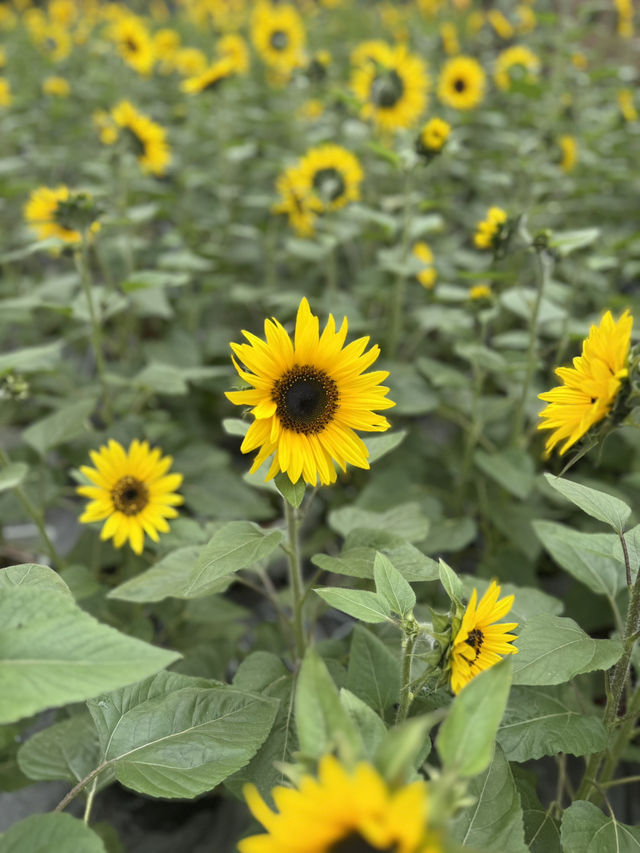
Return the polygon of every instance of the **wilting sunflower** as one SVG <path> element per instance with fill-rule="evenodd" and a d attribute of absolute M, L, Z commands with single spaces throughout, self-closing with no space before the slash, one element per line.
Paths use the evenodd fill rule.
<path fill-rule="evenodd" d="M 291 5 L 284 3 L 275 5 L 267 0 L 259 0 L 252 14 L 251 23 L 251 38 L 256 50 L 264 62 L 277 72 L 287 74 L 303 64 L 303 56 L 306 39 L 306 33 L 303 21 L 296 9 Z"/>
<path fill-rule="evenodd" d="M 485 219 L 476 224 L 476 232 L 474 236 L 474 243 L 477 248 L 482 249 L 496 249 L 500 243 L 501 237 L 508 218 L 507 213 L 501 208 L 494 206 L 489 208 Z"/>
<path fill-rule="evenodd" d="M 518 653 L 518 649 L 512 644 L 518 636 L 508 633 L 518 627 L 518 623 L 503 623 L 499 622 L 511 608 L 515 597 L 511 595 L 499 600 L 501 589 L 497 582 L 493 581 L 478 603 L 476 589 L 474 589 L 471 598 L 463 616 L 462 623 L 453 643 L 451 651 L 451 689 L 456 694 L 479 673 L 490 668 L 501 660 L 501 655 Z"/>
<path fill-rule="evenodd" d="M 150 75 L 155 61 L 154 41 L 143 21 L 136 16 L 127 14 L 118 17 L 108 31 L 109 38 L 114 42 L 120 55 L 124 61 L 142 75 Z"/>
<path fill-rule="evenodd" d="M 44 186 L 33 190 L 27 203 L 24 208 L 25 219 L 41 241 L 50 237 L 56 237 L 67 243 L 79 243 L 82 239 L 82 226 L 88 228 L 92 232 L 99 230 L 99 223 L 92 220 L 93 203 L 89 194 L 70 191 L 66 184 L 53 188 Z"/>
<path fill-rule="evenodd" d="M 354 52 L 356 57 L 364 56 L 355 67 L 351 77 L 351 88 L 362 103 L 361 114 L 363 118 L 370 119 L 383 130 L 392 131 L 413 126 L 426 107 L 430 81 L 425 64 L 421 58 L 408 52 L 404 45 L 391 46 L 381 42 L 365 42 L 366 51 Z"/>
<path fill-rule="evenodd" d="M 272 212 L 287 215 L 291 226 L 299 236 L 306 237 L 313 235 L 317 216 L 322 210 L 322 204 L 318 197 L 309 190 L 308 182 L 301 177 L 298 165 L 294 165 L 284 170 L 276 180 L 276 186 L 280 199 L 272 208 Z"/>
<path fill-rule="evenodd" d="M 165 129 L 140 112 L 128 101 L 121 101 L 111 110 L 111 115 L 120 132 L 124 131 L 132 145 L 134 153 L 142 170 L 157 175 L 163 175 L 170 160 L 170 149 L 166 139 L 166 133 Z"/>
<path fill-rule="evenodd" d="M 317 198 L 320 203 L 319 209 L 323 211 L 340 209 L 350 202 L 359 200 L 360 187 L 363 177 L 363 172 L 358 159 L 354 154 L 338 145 L 326 144 L 311 149 L 302 157 L 298 165 L 298 173 L 303 189 Z"/>
<path fill-rule="evenodd" d="M 428 159 L 438 154 L 442 149 L 446 143 L 451 131 L 451 127 L 449 123 L 438 117 L 433 117 L 423 126 L 417 138 L 415 146 L 418 154 Z"/>
<path fill-rule="evenodd" d="M 377 344 L 365 352 L 369 338 L 364 336 L 344 347 L 348 325 L 345 317 L 338 331 L 332 314 L 321 335 L 318 318 L 311 313 L 308 301 L 303 297 L 298 309 L 293 343 L 282 325 L 275 319 L 265 321 L 265 341 L 248 332 L 243 332 L 249 344 L 231 344 L 232 350 L 246 370 L 233 360 L 240 377 L 252 388 L 225 394 L 233 404 L 250 406 L 254 419 L 240 448 L 245 454 L 260 448 L 252 466 L 252 473 L 269 457 L 274 455 L 266 479 L 271 479 L 282 470 L 295 484 L 302 476 L 309 485 L 334 483 L 337 477 L 334 462 L 345 472 L 347 463 L 368 470 L 368 450 L 355 431 L 386 431 L 389 427 L 388 420 L 374 411 L 389 408 L 395 404 L 385 397 L 389 389 L 378 384 L 389 375 L 384 371 L 364 372 L 378 357 L 380 351 Z"/>
<path fill-rule="evenodd" d="M 170 456 L 163 457 L 160 448 L 151 449 L 146 441 L 133 440 L 127 452 L 117 441 L 111 439 L 106 446 L 102 446 L 98 451 L 89 451 L 95 467 L 81 466 L 80 471 L 94 484 L 76 487 L 78 494 L 91 499 L 79 521 L 83 523 L 106 521 L 99 537 L 104 540 L 113 538 L 113 544 L 119 549 L 128 540 L 135 554 L 142 554 L 145 532 L 154 542 L 159 540 L 158 534 L 170 531 L 166 519 L 177 517 L 176 506 L 183 503 L 183 497 L 175 492 L 181 485 L 183 478 L 182 474 L 167 474 L 173 460 Z"/>
<path fill-rule="evenodd" d="M 582 355 L 573 359 L 573 367 L 559 367 L 554 372 L 564 383 L 538 396 L 548 404 L 539 415 L 545 421 L 538 425 L 538 429 L 553 431 L 546 441 L 545 449 L 547 456 L 561 440 L 565 442 L 560 449 L 561 456 L 590 430 L 589 429 L 608 415 L 628 375 L 628 367 L 630 340 L 633 318 L 627 309 L 618 321 L 614 321 L 610 310 L 605 313 L 599 326 L 592 326 L 587 339 L 583 342 Z"/>
<path fill-rule="evenodd" d="M 194 94 L 215 89 L 225 80 L 234 75 L 235 71 L 235 65 L 234 60 L 230 57 L 224 57 L 216 61 L 201 73 L 193 77 L 188 78 L 182 82 L 181 87 L 182 91 L 189 94 Z"/>
<path fill-rule="evenodd" d="M 253 784 L 246 785 L 243 791 L 251 812 L 264 827 L 267 833 L 246 838 L 237 844 L 240 853 L 356 853 L 392 853 L 441 853 L 443 848 L 428 827 L 429 795 L 427 784 L 421 779 L 393 790 L 370 763 L 360 763 L 350 773 L 334 756 L 324 756 L 319 763 L 317 779 L 310 775 L 303 776 L 297 788 L 274 787 L 272 795 L 278 811 L 271 811 Z"/>
<path fill-rule="evenodd" d="M 458 56 L 447 61 L 441 71 L 438 81 L 438 97 L 445 104 L 459 110 L 465 110 L 474 108 L 483 100 L 486 86 L 486 75 L 480 63 L 474 58 L 467 56 Z"/>
<path fill-rule="evenodd" d="M 500 53 L 496 60 L 494 79 L 498 88 L 504 91 L 509 90 L 516 79 L 529 83 L 535 82 L 538 76 L 540 68 L 540 61 L 536 54 L 527 47 L 522 45 L 513 45 Z"/>
<path fill-rule="evenodd" d="M 574 136 L 566 134 L 559 137 L 558 144 L 562 155 L 560 165 L 561 169 L 566 173 L 570 173 L 575 167 L 578 160 L 578 145 Z"/>

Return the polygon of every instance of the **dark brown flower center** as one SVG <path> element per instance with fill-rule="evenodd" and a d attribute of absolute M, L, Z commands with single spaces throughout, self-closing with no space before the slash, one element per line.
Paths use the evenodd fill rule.
<path fill-rule="evenodd" d="M 465 642 L 475 650 L 475 656 L 474 661 L 478 658 L 484 641 L 484 636 L 482 631 L 476 628 L 469 632 L 469 634 Z"/>
<path fill-rule="evenodd" d="M 281 30 L 277 30 L 272 33 L 270 39 L 270 44 L 272 48 L 278 51 L 282 51 L 288 46 L 289 40 L 289 36 L 287 32 Z"/>
<path fill-rule="evenodd" d="M 453 87 L 456 92 L 460 93 L 464 92 L 467 87 L 467 81 L 462 78 L 457 78 L 453 83 Z"/>
<path fill-rule="evenodd" d="M 404 92 L 404 84 L 402 79 L 394 69 L 377 75 L 374 79 L 371 86 L 371 99 L 377 107 L 390 108 L 394 107 L 401 98 Z"/>
<path fill-rule="evenodd" d="M 149 502 L 149 492 L 147 486 L 137 478 L 130 476 L 123 476 L 115 485 L 110 492 L 115 509 L 128 516 L 137 515 L 146 507 Z"/>
<path fill-rule="evenodd" d="M 394 853 L 398 849 L 396 845 L 383 848 L 375 847 L 370 844 L 358 833 L 353 833 L 337 842 L 329 848 L 328 853 Z"/>
<path fill-rule="evenodd" d="M 341 197 L 344 193 L 346 188 L 344 179 L 341 173 L 335 168 L 325 168 L 317 171 L 313 178 L 313 187 L 322 196 L 332 202 Z"/>
<path fill-rule="evenodd" d="M 334 380 L 323 371 L 311 365 L 296 365 L 275 382 L 272 391 L 272 399 L 277 405 L 276 411 L 285 429 L 304 434 L 314 434 L 320 432 L 331 422 L 338 408 L 339 397 L 338 388 Z"/>

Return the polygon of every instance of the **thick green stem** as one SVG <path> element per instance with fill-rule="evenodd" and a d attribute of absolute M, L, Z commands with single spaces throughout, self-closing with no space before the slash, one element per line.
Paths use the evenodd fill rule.
<path fill-rule="evenodd" d="M 42 512 L 35 507 L 30 500 L 21 485 L 13 486 L 13 490 L 28 516 L 32 519 L 38 530 L 42 539 L 45 548 L 54 566 L 59 569 L 63 567 L 65 563 L 58 553 L 47 532 Z M 10 460 L 6 453 L 0 449 L 0 464 L 6 466 L 10 466 Z"/>
<path fill-rule="evenodd" d="M 411 668 L 413 653 L 416 641 L 416 636 L 404 634 L 402 645 L 402 662 L 400 699 L 396 716 L 396 724 L 404 721 L 407 717 L 414 695 L 411 689 Z"/>
<path fill-rule="evenodd" d="M 85 825 L 89 825 L 90 816 L 93 803 L 97 786 L 98 778 L 99 777 L 95 776 L 92 784 L 87 794 L 87 799 L 84 812 L 83 821 Z"/>
<path fill-rule="evenodd" d="M 403 219 L 401 242 L 400 268 L 396 276 L 391 308 L 391 315 L 388 340 L 388 356 L 391 360 L 396 356 L 398 344 L 403 326 L 402 319 L 405 305 L 407 276 L 404 270 L 408 259 L 411 216 L 411 195 L 410 188 L 411 170 L 405 171 Z"/>
<path fill-rule="evenodd" d="M 306 644 L 302 610 L 303 606 L 303 585 L 300 558 L 299 535 L 299 527 L 297 510 L 284 499 L 285 515 L 288 534 L 288 544 L 287 553 L 289 564 L 289 575 L 293 614 L 293 626 L 297 659 L 301 660 L 304 655 Z"/>

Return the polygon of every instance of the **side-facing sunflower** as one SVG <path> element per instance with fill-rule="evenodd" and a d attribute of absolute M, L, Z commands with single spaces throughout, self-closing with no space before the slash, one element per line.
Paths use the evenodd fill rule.
<path fill-rule="evenodd" d="M 360 60 L 355 66 L 351 78 L 351 88 L 362 103 L 361 114 L 363 118 L 372 120 L 381 130 L 392 131 L 413 126 L 426 107 L 430 81 L 425 64 L 421 58 L 408 52 L 403 45 L 393 46 L 380 42 L 366 42 L 362 51 L 355 50 L 354 55 Z"/>
<path fill-rule="evenodd" d="M 41 241 L 54 236 L 68 243 L 79 243 L 82 239 L 82 228 L 85 227 L 94 232 L 99 229 L 99 223 L 92 219 L 93 203 L 90 194 L 71 191 L 65 184 L 54 188 L 43 186 L 33 190 L 24 208 L 25 219 Z"/>
<path fill-rule="evenodd" d="M 499 600 L 501 587 L 493 581 L 478 603 L 476 589 L 474 589 L 471 598 L 463 616 L 462 623 L 453 641 L 451 652 L 451 689 L 456 694 L 470 681 L 481 672 L 492 667 L 501 660 L 501 655 L 518 653 L 518 649 L 512 645 L 518 636 L 508 633 L 518 627 L 518 623 L 503 623 L 499 621 L 506 615 L 513 605 L 514 595 Z"/>
<path fill-rule="evenodd" d="M 429 811 L 429 794 L 427 784 L 421 780 L 392 789 L 372 765 L 362 762 L 349 772 L 334 756 L 325 756 L 320 760 L 317 777 L 304 775 L 297 788 L 275 787 L 271 794 L 278 810 L 274 812 L 267 806 L 254 785 L 246 785 L 243 792 L 251 811 L 267 832 L 243 839 L 238 845 L 239 853 L 357 853 L 444 853 L 437 837 L 428 827 Z"/>
<path fill-rule="evenodd" d="M 539 415 L 545 421 L 537 426 L 539 430 L 553 430 L 546 443 L 545 451 L 548 456 L 559 442 L 564 441 L 560 451 L 561 456 L 596 424 L 608 415 L 628 375 L 630 340 L 633 318 L 627 309 L 618 321 L 614 321 L 610 310 L 605 313 L 599 326 L 591 326 L 589 334 L 582 347 L 582 355 L 573 359 L 573 367 L 559 367 L 554 372 L 564 383 L 538 396 L 548 404 Z"/>
<path fill-rule="evenodd" d="M 383 371 L 364 372 L 377 360 L 380 350 L 376 344 L 365 352 L 370 337 L 362 337 L 344 347 L 348 326 L 346 316 L 338 331 L 332 314 L 320 335 L 318 318 L 311 313 L 308 301 L 303 297 L 298 309 L 293 343 L 281 324 L 275 319 L 265 321 L 265 341 L 243 330 L 249 344 L 230 344 L 234 353 L 247 370 L 243 369 L 234 359 L 234 364 L 241 378 L 252 387 L 248 390 L 227 392 L 226 396 L 236 405 L 250 406 L 254 419 L 240 448 L 244 454 L 260 448 L 251 468 L 253 473 L 269 456 L 274 456 L 266 478 L 271 479 L 282 470 L 295 484 L 302 476 L 309 485 L 334 483 L 337 477 L 334 461 L 345 472 L 347 463 L 368 470 L 368 450 L 355 431 L 386 431 L 390 422 L 374 411 L 390 408 L 395 404 L 386 397 L 389 389 L 379 384 L 389 375 Z"/>
<path fill-rule="evenodd" d="M 497 87 L 504 91 L 509 90 L 516 79 L 531 83 L 535 82 L 538 76 L 540 68 L 540 61 L 536 54 L 527 47 L 522 45 L 513 45 L 500 53 L 496 60 L 494 76 Z"/>
<path fill-rule="evenodd" d="M 568 174 L 574 169 L 578 161 L 578 144 L 576 138 L 569 134 L 563 134 L 558 139 L 558 144 L 561 154 L 560 166 L 563 171 Z"/>
<path fill-rule="evenodd" d="M 167 142 L 165 129 L 145 115 L 141 113 L 128 101 L 121 101 L 111 110 L 111 116 L 121 133 L 125 131 L 132 145 L 134 153 L 142 170 L 157 175 L 164 174 L 171 157 L 170 148 Z"/>
<path fill-rule="evenodd" d="M 297 164 L 284 170 L 276 179 L 276 188 L 280 196 L 279 201 L 271 207 L 273 213 L 288 215 L 289 223 L 299 236 L 308 237 L 314 234 L 317 216 L 322 210 L 322 203 L 316 195 L 309 191 L 308 183 L 300 174 L 299 166 Z"/>
<path fill-rule="evenodd" d="M 207 91 L 211 91 L 219 87 L 222 82 L 235 74 L 235 61 L 230 57 L 223 57 L 212 64 L 200 74 L 188 78 L 182 82 L 181 87 L 182 91 L 189 94 L 195 94 Z"/>
<path fill-rule="evenodd" d="M 360 196 L 360 185 L 363 179 L 363 172 L 358 158 L 351 152 L 340 146 L 332 144 L 326 144 L 308 150 L 298 163 L 298 173 L 303 189 L 317 198 L 320 203 L 320 211 L 338 210 L 350 202 L 357 201 Z"/>
<path fill-rule="evenodd" d="M 151 73 L 155 60 L 154 44 L 152 36 L 143 21 L 138 16 L 128 14 L 119 16 L 110 27 L 107 34 L 116 47 L 123 60 L 140 74 L 145 76 Z"/>
<path fill-rule="evenodd" d="M 257 52 L 265 63 L 278 73 L 289 74 L 296 68 L 302 66 L 306 37 L 306 33 L 303 21 L 295 7 L 287 3 L 274 4 L 265 0 L 260 0 L 256 3 L 251 19 L 251 39 Z"/>
<path fill-rule="evenodd" d="M 170 529 L 166 519 L 175 518 L 178 514 L 175 507 L 183 503 L 183 497 L 174 491 L 179 488 L 184 478 L 179 473 L 167 474 L 173 460 L 170 456 L 163 457 L 160 448 L 151 449 L 146 441 L 133 440 L 127 452 L 119 442 L 112 439 L 97 451 L 89 451 L 95 468 L 81 465 L 80 470 L 94 484 L 76 487 L 78 494 L 91 499 L 79 521 L 83 523 L 105 521 L 100 536 L 104 540 L 112 538 L 116 548 L 122 547 L 128 541 L 135 554 L 142 554 L 145 533 L 154 541 L 159 541 L 158 533 L 166 533 Z"/>
<path fill-rule="evenodd" d="M 486 86 L 486 75 L 481 65 L 475 58 L 467 56 L 458 56 L 447 61 L 441 70 L 438 81 L 438 96 L 441 102 L 456 109 L 463 110 L 475 108 L 484 98 Z"/>

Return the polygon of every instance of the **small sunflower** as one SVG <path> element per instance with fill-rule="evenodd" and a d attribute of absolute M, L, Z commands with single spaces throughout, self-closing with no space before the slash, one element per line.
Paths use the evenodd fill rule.
<path fill-rule="evenodd" d="M 139 164 L 143 171 L 159 175 L 164 174 L 170 159 L 170 149 L 166 139 L 166 132 L 164 128 L 139 111 L 128 101 L 121 101 L 111 110 L 111 116 L 121 133 L 124 131 L 132 145 Z"/>
<path fill-rule="evenodd" d="M 45 78 L 42 84 L 42 90 L 44 94 L 60 97 L 68 97 L 70 93 L 70 86 L 68 80 L 65 78 L 57 76 L 50 76 Z"/>
<path fill-rule="evenodd" d="M 412 255 L 424 264 L 424 269 L 420 270 L 416 276 L 421 285 L 428 290 L 433 289 L 437 276 L 437 272 L 433 264 L 434 260 L 433 252 L 427 243 L 420 241 L 413 246 Z"/>
<path fill-rule="evenodd" d="M 630 89 L 620 89 L 617 94 L 617 98 L 618 106 L 623 117 L 626 122 L 632 123 L 638 121 L 639 115 L 634 102 L 634 92 Z"/>
<path fill-rule="evenodd" d="M 201 73 L 193 77 L 188 78 L 182 82 L 181 88 L 185 93 L 192 94 L 200 93 L 206 91 L 211 91 L 219 87 L 222 82 L 235 74 L 235 65 L 234 60 L 230 57 L 224 57 L 216 61 Z"/>
<path fill-rule="evenodd" d="M 474 58 L 467 56 L 458 56 L 447 61 L 441 71 L 438 82 L 438 97 L 445 104 L 458 110 L 466 110 L 475 108 L 484 98 L 486 85 L 486 75 L 480 63 Z"/>
<path fill-rule="evenodd" d="M 250 64 L 250 56 L 247 44 L 243 37 L 235 33 L 230 33 L 220 38 L 216 45 L 216 52 L 222 58 L 228 58 L 232 61 L 234 73 L 240 74 L 244 74 L 249 70 Z"/>
<path fill-rule="evenodd" d="M 497 9 L 492 9 L 487 12 L 487 19 L 490 24 L 498 36 L 505 40 L 512 38 L 515 33 L 514 27 L 501 11 Z"/>
<path fill-rule="evenodd" d="M 195 76 L 204 72 L 208 64 L 207 58 L 203 51 L 197 48 L 191 47 L 184 47 L 176 51 L 174 58 L 174 66 L 178 73 L 184 76 Z"/>
<path fill-rule="evenodd" d="M 563 454 L 589 431 L 596 424 L 608 415 L 628 375 L 629 348 L 633 319 L 628 310 L 615 322 L 610 311 L 605 313 L 599 326 L 592 326 L 587 339 L 583 342 L 582 355 L 573 359 L 573 367 L 560 367 L 554 372 L 564 383 L 538 396 L 548 404 L 539 414 L 545 421 L 538 425 L 538 429 L 553 431 L 546 441 L 545 451 L 548 456 L 557 444 L 565 440 L 559 452 Z"/>
<path fill-rule="evenodd" d="M 469 288 L 468 296 L 471 301 L 477 302 L 490 300 L 492 296 L 491 286 L 487 283 L 480 283 L 473 285 Z"/>
<path fill-rule="evenodd" d="M 460 45 L 457 28 L 455 24 L 451 22 L 443 22 L 440 27 L 440 34 L 444 52 L 448 55 L 457 55 L 460 51 Z"/>
<path fill-rule="evenodd" d="M 251 20 L 251 38 L 256 50 L 264 62 L 275 71 L 287 74 L 303 64 L 303 57 L 306 40 L 306 33 L 303 21 L 296 9 L 287 3 L 273 4 L 267 0 L 259 0 L 254 9 Z"/>
<path fill-rule="evenodd" d="M 485 219 L 477 223 L 474 238 L 474 243 L 477 248 L 482 249 L 495 249 L 499 246 L 508 217 L 506 211 L 499 207 L 495 206 L 489 208 Z"/>
<path fill-rule="evenodd" d="M 501 660 L 501 655 L 518 653 L 518 649 L 512 644 L 518 636 L 508 633 L 518 627 L 518 623 L 503 623 L 499 622 L 511 608 L 515 597 L 511 595 L 499 600 L 501 587 L 494 580 L 478 603 L 476 589 L 474 589 L 471 598 L 463 616 L 461 625 L 453 641 L 451 652 L 451 689 L 456 694 L 479 673 L 490 668 Z"/>
<path fill-rule="evenodd" d="M 252 473 L 269 457 L 274 455 L 266 479 L 271 479 L 282 470 L 295 484 L 302 476 L 309 485 L 334 483 L 337 477 L 334 462 L 345 472 L 347 463 L 368 470 L 368 450 L 355 431 L 386 431 L 389 427 L 388 420 L 374 411 L 390 408 L 395 404 L 386 397 L 389 389 L 379 384 L 389 375 L 384 371 L 363 372 L 377 360 L 380 351 L 377 344 L 365 352 L 369 339 L 365 336 L 344 347 L 348 326 L 346 317 L 337 331 L 333 315 L 320 335 L 318 318 L 311 313 L 308 301 L 303 297 L 298 309 L 293 343 L 282 325 L 275 319 L 265 321 L 266 342 L 248 332 L 243 332 L 249 344 L 230 344 L 234 353 L 247 370 L 242 369 L 234 358 L 234 364 L 241 378 L 252 387 L 248 390 L 227 392 L 228 400 L 237 405 L 250 406 L 254 419 L 240 447 L 245 454 L 260 448 L 252 466 Z"/>
<path fill-rule="evenodd" d="M 12 102 L 12 98 L 11 87 L 9 81 L 4 77 L 0 77 L 0 107 L 6 107 L 10 106 Z"/>
<path fill-rule="evenodd" d="M 451 131 L 451 127 L 449 123 L 438 117 L 433 117 L 423 126 L 417 138 L 415 146 L 418 154 L 428 159 L 438 154 L 442 149 L 447 141 Z"/>
<path fill-rule="evenodd" d="M 159 541 L 158 533 L 169 532 L 168 518 L 175 518 L 178 514 L 175 507 L 183 503 L 183 497 L 174 491 L 179 488 L 184 478 L 179 473 L 167 474 L 173 460 L 170 456 L 163 457 L 160 448 L 151 449 L 146 441 L 133 440 L 127 452 L 118 441 L 111 439 L 106 446 L 89 453 L 96 468 L 81 465 L 80 470 L 94 484 L 76 487 L 78 494 L 91 499 L 79 521 L 83 523 L 106 521 L 99 537 L 104 540 L 112 538 L 116 548 L 122 547 L 127 540 L 136 555 L 143 552 L 145 532 L 153 541 Z"/>
<path fill-rule="evenodd" d="M 300 174 L 299 166 L 295 165 L 284 170 L 276 180 L 276 186 L 280 199 L 272 208 L 272 212 L 287 215 L 291 226 L 300 237 L 308 237 L 314 234 L 317 216 L 322 210 L 322 203 L 315 194 L 310 192 L 308 182 Z"/>
<path fill-rule="evenodd" d="M 108 31 L 109 38 L 114 42 L 120 55 L 125 62 L 140 74 L 145 76 L 151 73 L 155 60 L 154 44 L 153 39 L 143 21 L 135 15 L 123 15 L 118 17 Z"/>
<path fill-rule="evenodd" d="M 578 159 L 578 143 L 574 136 L 566 134 L 559 137 L 558 142 L 561 153 L 560 168 L 566 173 L 570 173 L 576 166 Z"/>
<path fill-rule="evenodd" d="M 82 225 L 93 232 L 99 230 L 99 223 L 86 214 L 93 209 L 91 197 L 86 193 L 72 192 L 65 184 L 54 188 L 43 186 L 34 190 L 24 208 L 25 219 L 35 232 L 39 240 L 56 237 L 67 243 L 79 243 L 82 239 Z"/>
<path fill-rule="evenodd" d="M 305 191 L 310 195 L 314 195 L 319 201 L 319 210 L 324 211 L 337 210 L 354 201 L 359 200 L 363 172 L 358 159 L 354 154 L 338 145 L 326 144 L 311 149 L 302 157 L 298 165 L 298 175 Z"/>
<path fill-rule="evenodd" d="M 413 126 L 426 107 L 430 81 L 425 64 L 421 58 L 408 52 L 403 45 L 393 47 L 382 42 L 367 42 L 361 51 L 356 50 L 355 57 L 366 57 L 356 64 L 351 79 L 351 88 L 362 103 L 361 114 L 364 119 L 371 119 L 381 130 L 392 131 Z"/>
<path fill-rule="evenodd" d="M 540 68 L 540 61 L 536 54 L 527 47 L 522 45 L 513 45 L 500 53 L 496 60 L 494 79 L 499 89 L 506 91 L 510 89 L 515 79 L 523 80 L 524 82 L 531 83 L 535 82 L 538 76 Z"/>
<path fill-rule="evenodd" d="M 435 835 L 428 829 L 429 794 L 427 785 L 422 779 L 392 790 L 372 764 L 361 762 L 350 772 L 333 756 L 325 756 L 319 762 L 318 777 L 303 775 L 297 789 L 281 787 L 273 788 L 272 795 L 278 811 L 271 811 L 253 784 L 246 785 L 243 792 L 252 813 L 267 831 L 263 834 L 251 836 L 238 842 L 239 853 L 338 853 L 375 851 L 392 853 L 442 853 L 443 849 Z"/>
<path fill-rule="evenodd" d="M 72 48 L 71 38 L 67 29 L 58 25 L 47 22 L 45 26 L 41 29 L 36 27 L 32 33 L 32 37 L 37 44 L 41 52 L 45 54 L 48 58 L 55 62 L 61 61 L 68 57 Z"/>

